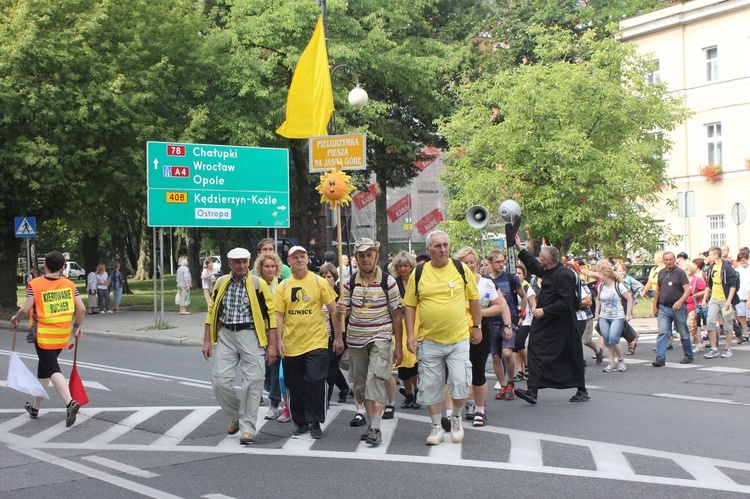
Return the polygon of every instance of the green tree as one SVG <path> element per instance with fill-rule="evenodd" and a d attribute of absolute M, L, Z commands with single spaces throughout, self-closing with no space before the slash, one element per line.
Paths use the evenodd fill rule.
<path fill-rule="evenodd" d="M 491 42 L 502 48 L 487 61 L 487 69 L 496 66 L 507 68 L 521 64 L 537 62 L 536 46 L 537 38 L 534 33 L 534 27 L 558 28 L 578 36 L 591 32 L 598 40 L 611 37 L 611 25 L 624 18 L 652 11 L 664 5 L 663 0 L 559 0 L 555 1 L 543 0 L 501 0 L 494 3 L 496 10 L 493 17 L 492 27 L 488 30 Z"/>
<path fill-rule="evenodd" d="M 142 229 L 145 204 L 145 141 L 177 139 L 188 124 L 190 106 L 200 94 L 202 83 L 199 46 L 203 43 L 204 19 L 193 1 L 35 0 L 0 2 L 0 161 L 7 166 L 0 170 L 0 211 L 6 219 L 14 214 L 34 215 L 42 221 L 67 220 L 83 235 L 83 257 L 88 268 L 98 260 L 98 234 L 124 234 L 129 240 Z M 18 243 L 7 223 L 0 226 L 0 282 L 7 283 L 15 272 Z M 0 306 L 15 307 L 15 289 L 5 285 L 0 291 Z"/>
<path fill-rule="evenodd" d="M 328 1 L 328 49 L 331 68 L 342 63 L 356 68 L 371 100 L 365 108 L 356 111 L 346 104 L 346 96 L 354 81 L 350 73 L 338 70 L 333 79 L 337 133 L 366 133 L 368 137 L 368 171 L 356 179 L 362 186 L 373 172 L 380 187 L 378 197 L 379 241 L 387 243 L 385 197 L 387 188 L 407 185 L 419 172 L 413 165 L 425 145 L 444 145 L 435 125 L 436 120 L 452 111 L 449 89 L 475 55 L 469 36 L 485 28 L 487 3 L 477 0 L 378 1 Z M 231 140 L 256 140 L 257 145 L 283 145 L 291 148 L 294 208 L 293 221 L 300 221 L 298 235 L 303 243 L 322 231 L 319 199 L 313 189 L 319 178 L 308 174 L 306 141 L 291 141 L 273 136 L 273 131 L 283 121 L 287 89 L 299 56 L 309 40 L 319 11 L 317 3 L 286 0 L 231 1 L 232 8 L 225 24 L 232 33 L 226 80 L 239 97 L 231 102 L 235 108 L 219 133 Z M 216 114 L 225 104 L 217 100 L 209 105 L 209 114 Z"/>
<path fill-rule="evenodd" d="M 537 64 L 525 65 L 483 78 L 460 89 L 460 110 L 440 126 L 450 144 L 452 156 L 442 178 L 449 194 L 447 227 L 456 238 L 479 237 L 467 229 L 463 217 L 469 205 L 480 203 L 495 213 L 503 199 L 516 199 L 523 208 L 523 228 L 536 238 L 546 236 L 550 242 L 564 250 L 598 248 L 608 254 L 623 254 L 628 248 L 653 248 L 666 232 L 647 207 L 655 201 L 657 193 L 669 188 L 664 156 L 671 144 L 664 132 L 669 132 L 687 116 L 680 98 L 669 94 L 664 84 L 648 85 L 645 77 L 650 68 L 648 58 L 637 55 L 632 45 L 625 45 L 612 38 L 597 40 L 593 32 L 580 37 L 554 29 L 539 29 L 535 37 Z M 580 54 L 572 61 L 564 54 Z"/>

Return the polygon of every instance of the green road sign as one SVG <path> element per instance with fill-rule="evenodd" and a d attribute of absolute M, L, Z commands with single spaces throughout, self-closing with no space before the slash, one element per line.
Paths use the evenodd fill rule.
<path fill-rule="evenodd" d="M 237 228 L 268 227 L 289 228 L 289 173 L 288 150 L 283 149 L 161 142 L 147 142 L 148 225 L 152 227 L 233 227 Z"/>

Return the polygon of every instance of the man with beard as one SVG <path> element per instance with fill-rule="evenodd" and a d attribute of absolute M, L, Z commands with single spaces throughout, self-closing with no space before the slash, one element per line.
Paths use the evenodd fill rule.
<path fill-rule="evenodd" d="M 540 252 L 539 261 L 529 252 L 523 249 L 520 238 L 516 235 L 515 244 L 519 252 L 518 256 L 531 274 L 535 274 L 544 281 L 537 298 L 537 307 L 533 313 L 534 319 L 529 337 L 528 356 L 529 377 L 526 390 L 515 389 L 515 395 L 531 404 L 536 404 L 539 388 L 553 388 L 557 389 L 578 388 L 576 393 L 569 402 L 584 402 L 590 399 L 585 384 L 585 376 L 582 345 L 577 329 L 576 308 L 576 278 L 573 272 L 565 268 L 559 261 L 559 251 L 551 246 L 544 246 Z"/>

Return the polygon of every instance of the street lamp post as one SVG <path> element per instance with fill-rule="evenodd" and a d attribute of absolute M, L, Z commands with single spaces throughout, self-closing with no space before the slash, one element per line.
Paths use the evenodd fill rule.
<path fill-rule="evenodd" d="M 411 217 L 407 217 L 404 221 L 403 225 L 403 229 L 407 232 L 408 238 L 408 250 L 411 255 L 412 247 L 412 234 L 413 226 Z"/>
<path fill-rule="evenodd" d="M 348 100 L 351 105 L 356 108 L 360 108 L 366 105 L 368 101 L 368 96 L 365 90 L 360 87 L 358 72 L 353 67 L 346 65 L 337 65 L 330 70 L 331 81 L 334 73 L 339 69 L 343 68 L 347 69 L 353 73 L 355 77 L 355 88 L 351 90 L 348 96 Z M 327 203 L 325 210 L 326 218 L 326 251 L 333 251 L 332 215 L 330 207 Z M 319 0 L 319 4 L 321 8 L 321 13 L 326 41 L 328 32 L 327 27 L 327 0 Z M 331 135 L 335 134 L 335 110 L 328 125 L 328 134 Z"/>
<path fill-rule="evenodd" d="M 355 78 L 355 87 L 349 93 L 348 98 L 349 104 L 356 108 L 364 107 L 367 103 L 369 98 L 366 91 L 360 85 L 358 72 L 351 66 L 342 64 L 336 66 L 331 69 L 330 74 L 332 79 L 335 72 L 340 69 L 346 69 L 352 72 Z M 326 251 L 333 251 L 333 234 L 332 213 L 329 205 L 326 203 Z M 335 135 L 336 131 L 335 122 L 335 110 L 331 117 L 327 130 L 329 135 Z M 322 0 L 323 6 L 326 2 Z"/>

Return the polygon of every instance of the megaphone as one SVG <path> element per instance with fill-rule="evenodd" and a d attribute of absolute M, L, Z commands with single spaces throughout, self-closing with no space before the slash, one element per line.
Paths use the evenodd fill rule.
<path fill-rule="evenodd" d="M 505 228 L 506 238 L 506 242 L 508 246 L 507 270 L 510 275 L 515 275 L 516 269 L 515 238 L 521 223 L 521 207 L 515 200 L 504 200 L 498 209 L 498 213 L 503 221 L 506 222 Z"/>
<path fill-rule="evenodd" d="M 489 221 L 489 213 L 487 209 L 479 205 L 474 205 L 469 208 L 466 213 L 466 220 L 469 225 L 473 228 L 477 229 L 481 229 L 488 225 Z"/>
<path fill-rule="evenodd" d="M 521 207 L 516 201 L 512 200 L 506 200 L 501 203 L 498 212 L 502 220 L 508 223 L 515 225 L 520 222 L 521 218 Z"/>

